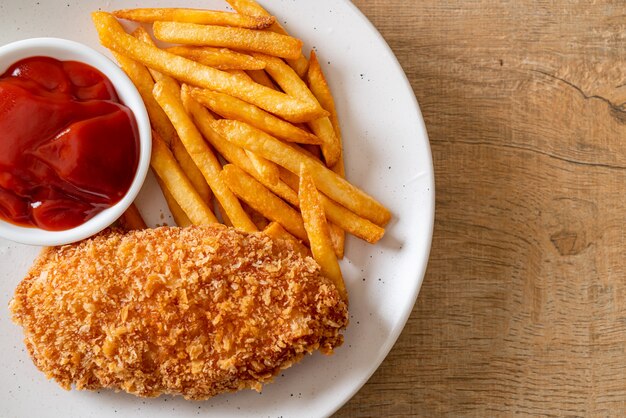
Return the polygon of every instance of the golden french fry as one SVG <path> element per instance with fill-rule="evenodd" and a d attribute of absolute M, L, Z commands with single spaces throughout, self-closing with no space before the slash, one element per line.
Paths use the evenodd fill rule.
<path fill-rule="evenodd" d="M 299 193 L 301 213 L 313 256 L 320 266 L 323 274 L 334 282 L 343 299 L 347 302 L 348 298 L 343 278 L 335 252 L 333 248 L 327 223 L 319 194 L 315 186 L 313 178 L 308 172 L 305 164 L 301 164 L 300 174 Z"/>
<path fill-rule="evenodd" d="M 278 222 L 272 221 L 262 231 L 271 237 L 271 238 L 284 240 L 289 242 L 292 244 L 294 251 L 298 252 L 302 257 L 311 256 L 310 250 L 299 240 L 292 235 L 283 228 Z"/>
<path fill-rule="evenodd" d="M 250 77 L 257 83 L 265 86 L 274 90 L 278 90 L 277 86 L 274 83 L 264 70 L 248 70 L 247 72 Z M 264 64 L 265 67 L 265 63 Z"/>
<path fill-rule="evenodd" d="M 229 161 L 246 172 L 282 199 L 297 207 L 298 199 L 297 195 L 293 189 L 279 179 L 276 183 L 272 182 L 260 175 L 259 175 L 257 171 L 251 168 L 252 164 L 251 162 L 247 163 L 247 162 L 236 159 L 233 161 Z"/>
<path fill-rule="evenodd" d="M 316 55 L 315 51 L 311 51 L 307 76 L 309 88 L 323 108 L 330 113 L 329 117 L 333 127 L 340 150 L 342 147 L 342 139 L 338 116 L 333 96 L 328 85 Z M 330 226 L 331 237 L 334 247 L 339 258 L 343 258 L 345 243 L 345 231 L 332 223 Z M 341 151 L 341 155 L 335 164 L 330 166 L 332 171 L 345 178 L 345 169 L 343 155 Z"/>
<path fill-rule="evenodd" d="M 338 204 L 322 194 L 322 202 L 327 218 L 333 223 L 343 230 L 350 233 L 355 236 L 373 244 L 380 240 L 383 236 L 385 232 L 384 228 L 377 225 L 349 210 L 343 206 Z"/>
<path fill-rule="evenodd" d="M 227 0 L 228 2 L 234 10 L 241 14 L 260 17 L 267 17 L 272 15 L 266 11 L 266 10 L 253 0 Z M 301 54 L 297 59 L 288 59 L 287 62 L 296 72 L 301 78 L 304 78 L 307 72 L 308 62 L 304 55 Z M 269 27 L 270 31 L 285 35 L 289 35 L 287 31 L 276 21 Z"/>
<path fill-rule="evenodd" d="M 316 55 L 315 51 L 311 51 L 310 58 L 310 64 L 307 75 L 308 84 L 310 89 L 322 107 L 331 114 L 329 117 L 333 126 L 336 136 L 341 144 L 341 131 L 337 112 L 335 102 Z"/>
<path fill-rule="evenodd" d="M 189 157 L 177 136 L 176 132 L 169 119 L 152 95 L 154 84 L 152 76 L 145 66 L 120 54 L 113 53 L 120 65 L 138 89 L 146 106 L 154 129 L 159 135 L 161 139 L 167 138 L 166 142 L 172 146 L 176 158 L 181 165 L 182 170 L 205 202 L 210 202 L 210 190 L 204 179 Z M 157 180 L 161 186 L 164 196 L 177 224 L 181 226 L 186 226 L 192 223 L 159 177 L 157 175 Z M 136 31 L 134 35 L 145 40 L 145 35 L 149 36 L 146 32 Z"/>
<path fill-rule="evenodd" d="M 184 172 L 202 199 L 208 204 L 211 200 L 212 192 L 203 175 L 190 156 L 181 140 L 176 135 L 171 145 L 172 152 Z"/>
<path fill-rule="evenodd" d="M 338 259 L 342 260 L 344 258 L 345 250 L 346 231 L 337 225 L 330 222 L 329 226 L 330 230 L 331 240 L 333 244 L 333 247 L 338 258 Z"/>
<path fill-rule="evenodd" d="M 261 5 L 259 5 L 256 1 L 252 0 L 226 0 L 229 5 L 238 13 L 253 16 L 271 16 Z"/>
<path fill-rule="evenodd" d="M 299 213 L 248 174 L 234 165 L 228 164 L 224 166 L 220 175 L 222 179 L 235 194 L 254 209 L 270 220 L 278 222 L 288 231 L 304 241 L 307 241 L 307 235 L 302 222 L 302 219 Z"/>
<path fill-rule="evenodd" d="M 236 69 L 243 70 L 261 70 L 266 67 L 264 62 L 256 59 L 249 55 L 231 50 L 226 48 L 200 47 L 186 46 L 176 46 L 167 48 L 168 52 L 193 60 L 205 65 L 221 70 L 232 70 Z"/>
<path fill-rule="evenodd" d="M 330 218 L 328 212 L 325 213 L 329 222 L 329 230 L 333 247 L 338 258 L 343 260 L 345 244 L 345 231 L 340 227 L 334 224 Z M 299 179 L 296 175 L 281 167 L 281 178 L 291 187 L 295 190 L 298 190 Z M 321 160 L 321 150 L 318 146 L 308 145 L 305 144 L 297 148 L 299 150 L 317 160 Z M 359 222 L 354 223 L 354 227 L 353 231 L 358 235 L 372 223 L 356 215 Z M 332 204 L 336 204 L 325 196 L 321 195 L 323 203 Z M 339 166 L 343 166 L 341 158 L 339 163 L 331 168 L 333 171 L 337 172 L 334 168 Z M 341 218 L 340 220 L 344 225 L 347 218 Z M 360 223 L 365 222 L 365 227 Z M 345 177 L 342 172 L 341 177 Z M 287 178 L 289 181 L 283 179 Z"/>
<path fill-rule="evenodd" d="M 165 185 L 161 179 L 157 177 L 157 181 L 160 186 L 165 200 L 168 207 L 177 226 L 184 227 L 192 225 L 191 221 L 172 195 Z"/>
<path fill-rule="evenodd" d="M 150 23 L 158 21 L 172 21 L 211 25 L 217 25 L 238 27 L 254 29 L 264 29 L 272 25 L 275 20 L 272 16 L 253 16 L 236 13 L 208 10 L 176 8 L 138 8 L 113 11 L 112 14 L 118 18 L 145 23 Z"/>
<path fill-rule="evenodd" d="M 175 79 L 152 68 L 147 68 L 155 82 L 160 82 L 163 84 L 169 84 L 168 88 L 179 90 L 180 87 L 178 83 Z M 139 26 L 132 32 L 132 36 L 142 41 L 151 46 L 156 47 L 156 45 L 154 41 L 150 35 L 144 27 Z"/>
<path fill-rule="evenodd" d="M 292 37 L 271 32 L 241 28 L 209 25 L 200 25 L 192 23 L 166 22 L 156 21 L 153 25 L 154 36 L 158 39 L 168 42 L 203 46 L 224 47 L 247 51 L 261 52 L 265 54 L 282 58 L 297 58 L 301 53 L 302 41 Z"/>
<path fill-rule="evenodd" d="M 265 70 L 280 87 L 286 93 L 301 100 L 309 103 L 313 105 L 321 107 L 317 100 L 306 84 L 289 65 L 279 58 L 262 53 L 252 52 L 251 55 L 256 59 L 265 63 Z"/>
<path fill-rule="evenodd" d="M 153 128 L 167 144 L 171 143 L 172 139 L 176 134 L 173 126 L 165 114 L 152 95 L 152 90 L 154 85 L 154 81 L 147 68 L 142 64 L 123 55 L 113 52 L 115 58 L 124 72 L 128 75 L 140 94 L 144 102 Z"/>
<path fill-rule="evenodd" d="M 321 148 L 326 163 L 330 168 L 338 163 L 342 157 L 342 150 L 341 145 L 336 135 L 330 119 L 327 117 L 322 118 L 310 121 L 309 125 L 317 137 L 322 141 Z"/>
<path fill-rule="evenodd" d="M 174 128 L 166 115 L 153 97 L 151 88 L 150 95 L 151 99 L 159 109 L 162 114 L 167 120 L 167 124 L 174 132 L 169 142 L 169 144 L 178 163 L 198 193 L 207 204 L 211 201 L 211 191 L 202 174 L 189 155 L 184 146 L 178 137 Z M 157 71 L 152 69 L 147 69 L 154 80 L 163 83 L 168 84 L 169 88 L 179 91 L 179 85 L 174 79 Z M 142 27 L 138 27 L 131 35 L 151 45 L 155 44 L 146 30 Z M 182 220 L 182 217 L 177 214 L 177 217 Z M 170 207 L 174 206 L 167 203 Z M 154 83 L 152 83 L 152 88 L 154 87 Z M 174 207 L 173 212 L 177 209 Z"/>
<path fill-rule="evenodd" d="M 253 81 L 245 71 L 241 70 L 227 70 L 227 72 L 243 80 L 253 82 Z"/>
<path fill-rule="evenodd" d="M 240 120 L 267 132 L 280 139 L 291 142 L 314 144 L 319 144 L 320 140 L 316 136 L 297 127 L 266 112 L 251 104 L 245 102 L 232 96 L 204 89 L 192 88 L 191 91 L 192 96 L 199 102 L 221 116 L 228 119 Z"/>
<path fill-rule="evenodd" d="M 147 226 L 134 202 L 128 208 L 122 215 L 119 220 L 120 224 L 127 230 L 137 230 L 146 229 Z"/>
<path fill-rule="evenodd" d="M 156 46 L 156 44 L 149 33 L 148 32 L 143 26 L 139 26 L 130 34 L 134 37 L 152 46 Z M 154 81 L 160 81 L 158 79 Z"/>
<path fill-rule="evenodd" d="M 217 218 L 195 190 L 190 182 L 178 165 L 174 157 L 164 142 L 157 135 L 153 135 L 153 142 L 151 162 L 151 166 L 157 175 L 189 218 L 193 224 L 198 225 L 214 223 L 218 222 Z"/>
<path fill-rule="evenodd" d="M 340 152 L 342 148 L 342 138 L 337 111 L 333 97 L 319 63 L 315 52 L 311 50 L 310 64 L 307 76 L 309 87 L 312 92 L 318 100 L 322 107 L 330 113 L 329 117 L 334 130 Z M 331 170 L 345 178 L 345 169 L 342 151 L 340 156 L 336 163 L 330 165 Z"/>
<path fill-rule="evenodd" d="M 252 164 L 244 149 L 231 143 L 216 132 L 211 126 L 212 122 L 215 120 L 209 111 L 198 103 L 190 94 L 191 88 L 183 84 L 181 96 L 186 110 L 193 118 L 199 130 L 209 143 L 228 161 L 234 164 L 252 176 L 277 195 L 291 204 L 298 205 L 298 198 L 296 193 L 287 185 L 283 182 L 271 183 L 262 178 Z"/>
<path fill-rule="evenodd" d="M 251 221 L 235 196 L 222 181 L 220 177 L 221 165 L 186 112 L 177 91 L 173 89 L 168 89 L 167 85 L 156 82 L 153 93 L 156 99 L 170 119 L 187 151 L 204 176 L 218 201 L 221 203 L 234 226 L 246 231 L 256 231 L 257 229 L 253 222 Z"/>
<path fill-rule="evenodd" d="M 340 229 L 350 233 L 370 243 L 375 243 L 383 237 L 385 230 L 379 226 L 360 216 L 333 201 L 323 194 L 319 193 L 326 216 L 329 221 Z M 284 168 L 280 170 L 280 178 L 293 190 L 298 191 L 299 185 L 299 177 Z M 338 252 L 344 252 L 337 248 Z"/>
<path fill-rule="evenodd" d="M 304 122 L 328 115 L 321 107 L 317 107 L 253 82 L 247 81 L 227 73 L 168 52 L 147 44 L 126 33 L 115 17 L 105 12 L 93 12 L 92 19 L 99 35 L 102 45 L 116 52 L 138 61 L 151 68 L 169 75 L 183 82 L 221 92 L 229 94 L 254 104 L 285 119 L 295 122 Z"/>
<path fill-rule="evenodd" d="M 308 67 L 308 62 L 305 56 L 302 54 L 296 59 L 286 59 L 287 62 L 294 70 L 300 77 L 305 77 Z M 277 31 L 278 34 L 283 32 Z M 288 33 L 284 30 L 285 34 Z"/>
<path fill-rule="evenodd" d="M 320 104 L 315 96 L 303 80 L 296 74 L 294 70 L 280 59 L 261 54 L 253 54 L 254 57 L 266 63 L 265 69 L 286 93 L 303 101 L 319 106 Z M 328 166 L 332 166 L 336 164 L 341 156 L 341 146 L 337 138 L 331 122 L 328 117 L 324 117 L 310 121 L 309 126 L 313 132 L 322 142 L 321 148 Z"/>
<path fill-rule="evenodd" d="M 328 223 L 329 231 L 330 236 L 332 245 L 337 258 L 341 260 L 344 256 L 345 240 L 345 231 L 338 226 L 332 223 Z"/>
<path fill-rule="evenodd" d="M 219 134 L 240 147 L 251 150 L 285 168 L 293 173 L 298 173 L 300 164 L 304 164 L 313 177 L 319 190 L 332 199 L 359 215 L 378 225 L 384 225 L 391 219 L 391 214 L 382 204 L 329 169 L 319 162 L 307 156 L 288 145 L 262 131 L 242 122 L 229 120 L 216 120 L 211 125 Z"/>
<path fill-rule="evenodd" d="M 211 191 L 202 174 L 191 158 L 180 140 L 174 130 L 174 134 L 169 143 L 171 149 L 180 166 L 198 193 L 208 205 L 211 199 Z M 179 92 L 180 88 L 177 82 L 169 76 L 152 69 L 148 69 L 153 79 L 160 83 L 167 84 L 168 88 Z M 151 45 L 155 44 L 146 30 L 142 27 L 138 27 L 132 35 L 141 40 Z M 162 112 L 163 111 L 154 98 L 151 90 L 150 95 L 152 99 Z M 174 129 L 166 114 L 162 113 L 167 119 L 169 125 Z"/>
<path fill-rule="evenodd" d="M 248 150 L 245 150 L 246 154 L 250 160 L 255 169 L 259 174 L 263 178 L 268 182 L 272 184 L 276 184 L 279 180 L 279 171 L 277 166 L 273 162 L 269 161 L 264 158 L 259 156 Z"/>

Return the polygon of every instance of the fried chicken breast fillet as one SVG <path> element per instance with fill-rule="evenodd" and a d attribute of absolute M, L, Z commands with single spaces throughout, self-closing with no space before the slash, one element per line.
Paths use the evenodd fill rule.
<path fill-rule="evenodd" d="M 77 244 L 44 250 L 25 279 L 19 284 L 10 305 L 14 321 L 24 328 L 26 346 L 36 366 L 64 388 L 90 389 L 109 388 L 147 397 L 169 394 L 181 395 L 188 399 L 202 400 L 222 392 L 250 388 L 258 389 L 277 374 L 316 349 L 329 353 L 343 342 L 340 332 L 347 324 L 347 307 L 332 282 L 321 274 L 319 267 L 313 259 L 299 255 L 288 242 L 272 239 L 262 233 L 246 233 L 219 225 L 183 228 L 167 227 L 129 232 L 109 231 Z"/>

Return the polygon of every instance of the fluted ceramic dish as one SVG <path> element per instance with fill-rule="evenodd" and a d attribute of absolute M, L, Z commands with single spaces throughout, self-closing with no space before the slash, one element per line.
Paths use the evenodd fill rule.
<path fill-rule="evenodd" d="M 50 231 L 34 227 L 19 226 L 0 219 L 0 237 L 24 244 L 53 246 L 73 243 L 91 236 L 103 230 L 115 222 L 133 202 L 141 189 L 149 168 L 151 151 L 151 132 L 150 123 L 146 109 L 139 93 L 125 73 L 109 59 L 93 49 L 79 42 L 53 37 L 38 37 L 16 41 L 0 46 L 0 74 L 4 73 L 12 64 L 23 59 L 36 56 L 45 56 L 61 60 L 78 61 L 96 68 L 110 80 L 122 102 L 130 109 L 134 116 L 137 125 L 139 137 L 139 156 L 138 165 L 131 185 L 121 200 L 78 226 L 66 230 Z"/>

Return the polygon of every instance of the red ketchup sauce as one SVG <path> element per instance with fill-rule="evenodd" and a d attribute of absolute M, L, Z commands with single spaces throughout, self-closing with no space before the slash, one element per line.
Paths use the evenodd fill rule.
<path fill-rule="evenodd" d="M 91 66 L 73 61 L 61 61 L 46 57 L 31 57 L 13 64 L 0 78 L 0 218 L 20 226 L 30 226 L 48 230 L 64 230 L 78 226 L 119 201 L 129 189 L 137 169 L 139 157 L 139 137 L 136 122 L 131 111 L 121 103 L 111 82 L 100 72 Z"/>

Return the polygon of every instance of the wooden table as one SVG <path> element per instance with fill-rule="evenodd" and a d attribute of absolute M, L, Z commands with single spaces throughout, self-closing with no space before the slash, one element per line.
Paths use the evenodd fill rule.
<path fill-rule="evenodd" d="M 436 174 L 437 212 L 431 258 L 422 290 L 409 322 L 392 352 L 366 386 L 338 413 L 338 417 L 475 416 L 513 415 L 622 416 L 626 414 L 626 65 L 626 6 L 622 0 L 575 1 L 399 0 L 355 0 L 355 4 L 369 17 L 391 46 L 408 75 L 423 112 L 430 137 Z"/>

